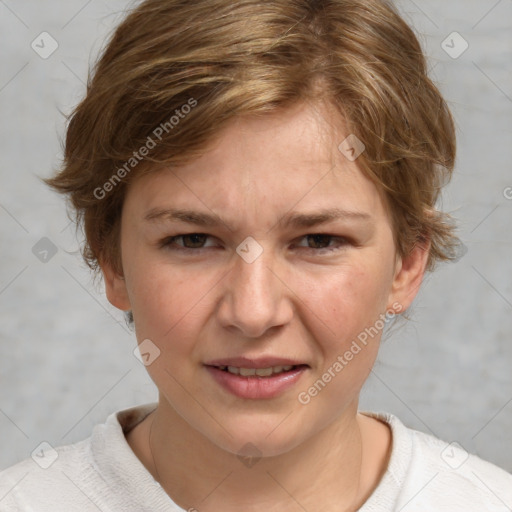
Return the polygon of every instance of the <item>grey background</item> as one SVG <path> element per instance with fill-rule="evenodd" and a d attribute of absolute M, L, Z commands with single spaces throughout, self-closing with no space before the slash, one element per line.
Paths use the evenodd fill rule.
<path fill-rule="evenodd" d="M 64 134 L 64 119 L 59 110 L 68 113 L 84 94 L 88 63 L 94 59 L 106 35 L 118 21 L 128 3 L 121 0 L 0 0 L 0 323 L 0 469 L 27 457 L 43 439 L 55 446 L 74 442 L 89 436 L 93 426 L 115 410 L 157 399 L 156 389 L 133 353 L 136 343 L 123 318 L 105 299 L 102 285 L 95 287 L 77 252 L 78 243 L 61 198 L 47 190 L 36 176 L 48 176 L 59 163 L 61 153 L 59 140 Z M 419 2 L 404 0 L 398 4 L 408 20 L 414 25 L 428 54 L 433 75 L 451 106 L 458 124 L 459 152 L 456 175 L 444 194 L 443 205 L 459 219 L 461 237 L 469 251 L 458 263 L 445 265 L 427 278 L 412 311 L 412 320 L 383 343 L 378 363 L 362 393 L 361 409 L 386 410 L 398 415 L 407 425 L 460 444 L 466 449 L 512 472 L 512 276 L 511 239 L 512 201 L 505 196 L 512 184 L 512 0 L 431 0 Z M 48 31 L 60 46 L 48 59 L 41 59 L 30 44 L 42 31 Z M 440 44 L 455 30 L 469 42 L 469 49 L 457 59 L 450 58 Z M 57 247 L 57 254 L 42 263 L 31 250 L 45 236 Z"/>

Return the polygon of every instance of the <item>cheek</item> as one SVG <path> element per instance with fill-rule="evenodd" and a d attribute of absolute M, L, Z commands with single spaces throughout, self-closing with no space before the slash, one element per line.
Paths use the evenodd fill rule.
<path fill-rule="evenodd" d="M 369 265 L 365 267 L 354 267 L 338 270 L 320 280 L 316 279 L 311 282 L 306 294 L 308 306 L 316 313 L 329 332 L 329 345 L 334 348 L 342 348 L 362 331 L 375 323 L 381 313 L 385 313 L 389 283 L 377 269 L 372 269 Z"/>
<path fill-rule="evenodd" d="M 377 356 L 384 323 L 380 317 L 386 310 L 386 295 L 382 292 L 387 283 L 373 272 L 352 269 L 346 272 L 338 273 L 323 282 L 317 282 L 317 294 L 309 296 L 308 306 L 315 315 L 309 314 L 311 318 L 317 316 L 314 333 L 317 350 L 322 351 L 322 357 L 316 361 L 319 365 L 309 383 L 301 390 L 315 403 L 314 407 L 319 407 L 318 417 L 324 417 L 325 403 L 337 404 L 342 408 L 357 396 L 371 371 Z M 334 408 L 331 412 L 336 416 L 338 409 Z"/>
<path fill-rule="evenodd" d="M 183 392 L 175 376 L 182 375 L 186 366 L 185 361 L 190 362 L 195 358 L 193 353 L 200 330 L 201 322 L 198 317 L 204 307 L 204 302 L 200 299 L 205 295 L 204 286 L 204 279 L 186 275 L 166 265 L 152 265 L 148 263 L 142 272 L 133 273 L 129 291 L 133 297 L 132 310 L 134 315 L 136 336 L 139 343 L 148 338 L 159 348 L 159 355 L 146 369 L 159 390 L 167 395 L 176 397 L 174 401 L 186 403 L 188 396 L 182 396 Z"/>
<path fill-rule="evenodd" d="M 187 347 L 187 339 L 193 334 L 200 324 L 202 315 L 206 315 L 205 307 L 208 303 L 208 292 L 213 290 L 219 278 L 207 273 L 200 274 L 186 269 L 173 267 L 168 264 L 152 263 L 146 259 L 146 263 L 131 274 L 129 284 L 130 298 L 134 315 L 138 339 L 153 338 L 157 344 L 172 343 L 173 338 L 181 340 L 173 350 L 181 350 Z"/>

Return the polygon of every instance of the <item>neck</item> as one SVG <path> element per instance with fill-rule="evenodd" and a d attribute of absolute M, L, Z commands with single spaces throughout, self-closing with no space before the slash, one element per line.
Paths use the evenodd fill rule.
<path fill-rule="evenodd" d="M 268 511 L 290 509 L 292 503 L 307 510 L 345 511 L 356 510 L 361 503 L 361 475 L 364 461 L 362 435 L 357 413 L 357 403 L 351 405 L 343 415 L 313 437 L 291 450 L 276 456 L 241 460 L 238 456 L 220 448 L 199 432 L 193 429 L 171 408 L 166 400 L 161 399 L 158 409 L 151 415 L 147 440 L 151 460 L 146 464 L 153 475 L 176 503 L 186 510 L 194 508 L 203 512 L 218 510 L 261 510 L 262 506 Z"/>

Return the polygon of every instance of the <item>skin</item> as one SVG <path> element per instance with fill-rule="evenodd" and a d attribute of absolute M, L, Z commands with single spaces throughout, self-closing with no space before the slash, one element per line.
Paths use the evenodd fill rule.
<path fill-rule="evenodd" d="M 149 338 L 162 352 L 147 368 L 159 391 L 159 407 L 127 435 L 127 441 L 140 460 L 179 506 L 203 511 L 266 510 L 354 510 L 366 500 L 381 479 L 389 459 L 392 436 L 386 424 L 357 412 L 359 394 L 378 353 L 380 332 L 305 406 L 298 401 L 298 393 L 308 390 L 366 328 L 375 324 L 379 316 L 399 304 L 403 312 L 409 307 L 422 281 L 429 249 L 417 246 L 406 259 L 396 254 L 390 217 L 385 201 L 373 183 L 337 149 L 349 134 L 331 107 L 301 103 L 272 115 L 237 118 L 223 130 L 201 158 L 179 168 L 157 170 L 132 182 L 123 207 L 120 240 L 123 276 L 116 274 L 108 263 L 102 263 L 108 300 L 121 310 L 133 310 L 138 342 Z M 276 398 L 262 400 L 240 399 L 221 388 L 202 364 L 215 358 L 243 356 L 254 358 L 265 355 L 293 358 L 310 366 L 295 386 Z M 282 227 L 278 221 L 292 212 L 312 213 L 330 206 L 368 214 L 368 219 L 343 218 L 309 228 Z M 207 228 L 174 220 L 144 220 L 150 209 L 174 207 L 220 215 L 226 224 Z M 250 264 L 236 253 L 236 248 L 248 235 L 256 239 L 264 252 Z M 263 457 L 249 469 L 236 456 L 248 441 L 257 447 Z M 202 241 L 180 238 L 163 247 L 162 240 L 188 233 L 204 233 L 210 236 Z M 317 242 L 307 234 L 331 234 Z"/>

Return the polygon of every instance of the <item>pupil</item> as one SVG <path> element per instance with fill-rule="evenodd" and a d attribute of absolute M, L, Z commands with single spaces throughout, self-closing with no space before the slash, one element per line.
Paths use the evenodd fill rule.
<path fill-rule="evenodd" d="M 330 237 L 329 235 L 324 235 L 320 234 L 318 235 L 309 235 L 309 240 L 313 239 L 315 244 L 323 245 L 324 247 L 328 245 Z M 322 243 L 322 239 L 324 243 Z M 319 247 L 315 247 L 313 248 L 317 248 Z"/>
<path fill-rule="evenodd" d="M 183 238 L 186 246 L 189 247 L 189 243 L 188 245 L 186 241 L 188 240 L 192 240 L 192 245 L 195 246 L 191 248 L 196 248 L 200 247 L 204 244 L 206 235 L 202 234 L 191 234 L 189 235 L 185 235 Z"/>

